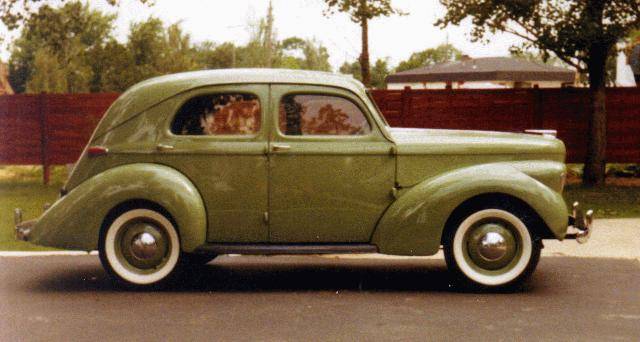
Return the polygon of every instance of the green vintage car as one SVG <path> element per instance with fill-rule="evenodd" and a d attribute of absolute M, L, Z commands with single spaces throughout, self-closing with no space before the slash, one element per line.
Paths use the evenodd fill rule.
<path fill-rule="evenodd" d="M 564 144 L 549 133 L 534 134 L 395 128 L 388 125 L 361 83 L 349 77 L 323 72 L 249 69 L 192 72 L 154 78 L 133 86 L 113 104 L 99 124 L 56 201 L 39 219 L 23 223 L 17 210 L 17 237 L 38 245 L 77 250 L 98 250 L 103 266 L 118 283 L 136 287 L 156 286 L 175 278 L 181 269 L 208 261 L 220 254 L 281 254 L 376 253 L 413 256 L 434 255 L 443 247 L 447 264 L 459 280 L 482 287 L 497 288 L 518 285 L 532 273 L 539 259 L 543 240 L 572 238 L 586 241 L 591 231 L 591 212 L 583 215 L 578 207 L 570 217 L 562 195 L 566 172 Z"/>

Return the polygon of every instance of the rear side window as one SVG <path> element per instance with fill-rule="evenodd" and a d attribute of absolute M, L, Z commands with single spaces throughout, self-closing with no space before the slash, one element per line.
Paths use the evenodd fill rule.
<path fill-rule="evenodd" d="M 178 135 L 247 135 L 256 133 L 260 130 L 261 122 L 261 109 L 260 102 L 257 96 L 252 94 L 232 93 L 222 93 L 197 96 L 187 101 L 179 110 L 173 120 L 171 127 L 172 133 Z"/>
<path fill-rule="evenodd" d="M 365 135 L 371 133 L 371 127 L 364 114 L 359 107 L 349 100 L 338 96 L 306 94 L 300 95 L 289 94 L 282 97 L 279 108 L 279 130 L 286 135 L 333 135 L 344 136 Z"/>

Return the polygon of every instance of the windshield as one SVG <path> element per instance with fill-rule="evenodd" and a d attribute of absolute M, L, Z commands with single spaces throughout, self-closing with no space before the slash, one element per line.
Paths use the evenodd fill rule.
<path fill-rule="evenodd" d="M 370 91 L 371 90 L 366 90 L 366 93 L 370 101 L 374 106 L 379 115 L 383 122 L 386 127 L 390 127 L 390 126 L 383 114 L 379 108 L 377 104 Z"/>

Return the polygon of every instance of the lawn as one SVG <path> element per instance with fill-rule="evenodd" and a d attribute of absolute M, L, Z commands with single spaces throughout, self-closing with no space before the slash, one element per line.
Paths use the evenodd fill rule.
<path fill-rule="evenodd" d="M 629 218 L 636 217 L 640 218 L 640 187 L 636 186 L 615 186 L 609 185 L 600 187 L 588 188 L 581 187 L 580 185 L 570 185 L 565 189 L 564 196 L 568 206 L 575 201 L 579 201 L 584 209 L 594 209 L 595 218 Z"/>
<path fill-rule="evenodd" d="M 15 241 L 13 227 L 13 209 L 17 207 L 22 208 L 24 212 L 24 219 L 34 218 L 42 212 L 43 205 L 48 202 L 53 203 L 58 196 L 58 192 L 66 176 L 66 171 L 64 167 L 54 169 L 52 173 L 52 180 L 49 186 L 42 185 L 41 178 L 41 172 L 39 168 L 19 167 L 0 167 L 0 250 L 28 250 L 43 249 L 27 243 Z M 576 184 L 566 187 L 565 196 L 568 206 L 576 200 L 581 202 L 584 208 L 594 208 L 596 218 L 617 218 L 640 217 L 640 187 L 620 186 L 607 186 L 592 188 L 584 188 Z"/>
<path fill-rule="evenodd" d="M 14 217 L 13 212 L 14 208 L 22 208 L 24 213 L 23 216 L 25 220 L 37 217 L 43 210 L 44 203 L 53 203 L 57 198 L 64 179 L 66 178 L 66 169 L 63 167 L 57 167 L 52 170 L 51 182 L 49 186 L 42 185 L 42 172 L 40 167 L 26 167 L 4 166 L 0 168 L 0 250 L 44 250 L 44 248 L 20 241 L 15 241 L 14 234 Z"/>

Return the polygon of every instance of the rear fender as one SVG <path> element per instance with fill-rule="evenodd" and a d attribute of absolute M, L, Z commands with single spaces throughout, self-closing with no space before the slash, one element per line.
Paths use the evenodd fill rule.
<path fill-rule="evenodd" d="M 182 251 L 191 252 L 197 247 L 205 243 L 206 235 L 206 211 L 200 194 L 192 182 L 181 173 L 169 167 L 156 164 L 141 163 L 119 166 L 96 175 L 82 183 L 56 202 L 39 220 L 33 230 L 30 240 L 35 244 L 66 249 L 85 250 L 97 250 L 100 230 L 103 223 L 110 211 L 123 203 L 134 200 L 153 202 L 166 210 L 176 223 L 180 235 Z"/>

